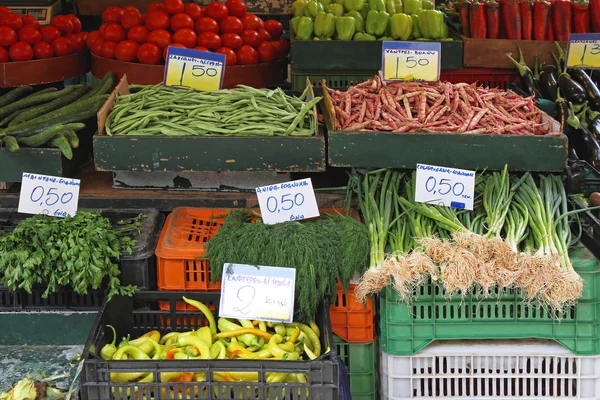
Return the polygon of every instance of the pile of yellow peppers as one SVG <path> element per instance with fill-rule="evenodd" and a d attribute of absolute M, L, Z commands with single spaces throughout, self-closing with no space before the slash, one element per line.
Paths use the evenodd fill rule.
<path fill-rule="evenodd" d="M 226 359 L 271 360 L 300 360 L 304 357 L 315 359 L 321 355 L 320 330 L 313 321 L 308 325 L 297 323 L 266 323 L 262 321 L 240 320 L 236 323 L 224 318 L 219 318 L 217 322 L 206 304 L 183 297 L 185 302 L 199 309 L 206 317 L 209 326 L 186 332 L 170 332 L 163 336 L 156 330 L 148 332 L 134 340 L 124 339 L 117 347 L 116 342 L 116 333 L 113 327 L 109 325 L 114 335 L 113 342 L 104 346 L 99 356 L 105 360 L 203 360 Z M 161 372 L 160 382 L 199 382 L 206 381 L 205 372 Z M 258 382 L 259 372 L 213 372 L 213 380 L 225 382 Z M 116 383 L 131 382 L 155 382 L 154 374 L 149 372 L 121 372 L 110 374 L 111 381 Z M 291 373 L 274 372 L 266 374 L 267 383 L 288 382 L 307 383 L 307 377 L 301 373 Z"/>

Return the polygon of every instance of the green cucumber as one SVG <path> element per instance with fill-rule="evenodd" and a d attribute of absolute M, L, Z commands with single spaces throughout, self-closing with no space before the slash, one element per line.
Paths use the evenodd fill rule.
<path fill-rule="evenodd" d="M 99 94 L 107 94 L 113 86 L 115 78 L 115 74 L 109 71 L 102 79 L 94 89 L 82 97 L 81 100 L 87 99 Z"/>
<path fill-rule="evenodd" d="M 22 138 L 17 138 L 18 143 L 25 146 L 30 147 L 39 147 L 51 141 L 57 134 L 65 129 L 64 125 L 59 124 L 51 127 L 41 132 L 31 136 Z M 12 137 L 11 135 L 6 137 Z"/>
<path fill-rule="evenodd" d="M 85 85 L 72 85 L 60 91 L 61 96 L 47 103 L 30 108 L 22 112 L 8 124 L 11 126 L 32 120 L 51 111 L 55 110 L 72 103 L 78 99 L 86 93 L 88 89 Z M 1 122 L 0 126 L 2 126 Z"/>
<path fill-rule="evenodd" d="M 10 125 L 11 122 L 23 112 L 23 110 L 19 110 L 15 111 L 8 116 L 1 120 L 0 121 L 0 127 L 5 127 L 9 125 Z"/>
<path fill-rule="evenodd" d="M 13 89 L 4 95 L 0 97 L 0 107 L 2 107 L 15 101 L 21 97 L 25 94 L 33 90 L 34 89 L 30 86 L 24 86 Z"/>
<path fill-rule="evenodd" d="M 69 160 L 71 160 L 73 156 L 73 153 L 70 145 L 68 140 L 67 139 L 63 134 L 64 133 L 59 133 L 51 140 L 51 145 L 60 149 L 64 157 L 68 159 Z"/>
<path fill-rule="evenodd" d="M 8 136 L 4 137 L 3 142 L 4 146 L 10 151 L 8 152 L 14 152 L 18 151 L 20 147 L 19 146 L 15 137 L 11 136 Z"/>
<path fill-rule="evenodd" d="M 79 138 L 76 132 L 70 128 L 66 128 L 63 133 L 69 142 L 70 146 L 74 149 L 79 147 Z"/>
<path fill-rule="evenodd" d="M 0 108 L 0 119 L 12 113 L 17 110 L 21 110 L 34 105 L 54 100 L 60 96 L 60 91 L 58 91 L 54 88 L 49 88 L 55 90 L 49 91 L 44 90 L 42 94 L 35 93 L 20 100 Z"/>

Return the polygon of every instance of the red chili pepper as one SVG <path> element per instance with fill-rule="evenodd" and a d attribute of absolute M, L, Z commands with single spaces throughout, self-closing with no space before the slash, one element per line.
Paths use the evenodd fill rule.
<path fill-rule="evenodd" d="M 536 0 L 533 5 L 533 26 L 534 32 L 533 36 L 534 40 L 547 40 L 547 32 L 551 8 L 551 4 L 545 0 Z"/>
<path fill-rule="evenodd" d="M 502 4 L 501 10 L 502 14 L 502 19 L 506 32 L 507 39 L 516 40 L 520 40 L 522 37 L 522 31 L 520 10 L 518 0 L 504 0 Z"/>
<path fill-rule="evenodd" d="M 461 1 L 458 5 L 460 12 L 461 25 L 463 30 L 463 34 L 467 37 L 471 37 L 469 13 L 470 9 L 470 2 L 468 1 Z"/>
<path fill-rule="evenodd" d="M 479 1 L 475 0 L 470 6 L 470 23 L 471 37 L 478 39 L 485 39 L 487 34 L 485 7 L 483 3 L 479 3 Z"/>
<path fill-rule="evenodd" d="M 566 0 L 557 0 L 552 3 L 552 24 L 554 31 L 555 41 L 568 41 L 572 30 L 572 5 L 570 1 Z"/>
<path fill-rule="evenodd" d="M 519 8 L 521 16 L 522 34 L 522 40 L 532 40 L 533 18 L 533 11 L 531 2 L 528 0 L 520 0 L 519 4 Z"/>
<path fill-rule="evenodd" d="M 554 41 L 555 36 L 554 31 L 554 29 L 552 21 L 552 12 L 550 12 L 549 21 L 546 32 L 546 40 L 550 41 Z"/>
<path fill-rule="evenodd" d="M 589 4 L 586 0 L 581 0 L 572 4 L 573 11 L 573 29 L 574 33 L 590 33 L 590 11 Z"/>
<path fill-rule="evenodd" d="M 498 39 L 500 32 L 500 4 L 495 2 L 496 1 L 492 0 L 485 4 L 485 8 L 487 28 L 487 38 L 492 39 Z"/>
<path fill-rule="evenodd" d="M 591 18 L 592 32 L 600 32 L 600 0 L 590 0 L 589 2 L 589 6 Z"/>

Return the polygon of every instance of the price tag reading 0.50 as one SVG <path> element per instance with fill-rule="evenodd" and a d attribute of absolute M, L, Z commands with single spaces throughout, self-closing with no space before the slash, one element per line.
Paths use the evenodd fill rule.
<path fill-rule="evenodd" d="M 257 195 L 264 223 L 267 224 L 272 224 L 281 222 L 299 220 L 319 216 L 319 212 L 310 178 L 301 180 L 293 181 L 256 188 Z"/>
<path fill-rule="evenodd" d="M 570 68 L 600 68 L 600 34 L 572 34 L 569 39 L 567 53 L 566 66 Z"/>
<path fill-rule="evenodd" d="M 415 199 L 418 202 L 433 204 L 463 209 L 473 210 L 473 203 L 475 172 L 466 170 L 455 169 L 422 164 L 417 164 L 416 188 Z"/>
<path fill-rule="evenodd" d="M 185 49 L 169 47 L 167 58 L 164 81 L 166 86 L 204 91 L 217 90 L 221 88 L 223 76 L 224 77 L 225 55 L 217 53 L 209 53 Z"/>
<path fill-rule="evenodd" d="M 23 174 L 19 205 L 19 212 L 31 214 L 41 214 L 62 217 L 69 215 L 76 215 L 80 184 L 79 180 L 26 173 Z"/>

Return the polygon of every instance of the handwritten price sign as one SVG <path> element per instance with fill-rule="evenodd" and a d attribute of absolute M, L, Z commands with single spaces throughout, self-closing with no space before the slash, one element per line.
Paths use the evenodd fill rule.
<path fill-rule="evenodd" d="M 416 173 L 416 187 L 415 200 L 419 202 L 445 206 L 455 208 L 473 210 L 473 204 L 475 181 L 475 171 L 441 167 L 437 166 L 422 164 L 417 164 Z"/>
<path fill-rule="evenodd" d="M 168 48 L 164 79 L 164 85 L 169 87 L 189 89 L 193 89 L 201 91 L 206 91 L 219 90 L 222 86 L 225 70 L 225 64 L 226 58 L 225 54 L 205 52 L 195 50 L 173 47 Z"/>
<path fill-rule="evenodd" d="M 566 66 L 570 68 L 600 68 L 600 34 L 571 34 L 569 38 L 566 61 Z"/>
<path fill-rule="evenodd" d="M 23 173 L 18 210 L 19 213 L 33 214 L 41 214 L 60 217 L 64 217 L 68 215 L 73 216 L 76 214 L 77 210 L 80 185 L 80 180 L 27 173 Z"/>
<path fill-rule="evenodd" d="M 295 286 L 296 272 L 295 268 L 287 268 L 263 266 L 255 266 L 240 264 L 225 264 L 222 282 L 219 316 L 225 318 L 261 320 L 275 322 L 292 322 L 294 310 Z"/>
<path fill-rule="evenodd" d="M 256 191 L 264 224 L 274 224 L 287 221 L 301 220 L 308 218 L 315 217 L 320 215 L 317 204 L 311 180 L 309 177 L 305 179 L 293 181 L 256 188 Z"/>
<path fill-rule="evenodd" d="M 389 81 L 397 80 L 408 81 L 414 81 L 435 82 L 439 81 L 441 52 L 441 44 L 438 42 L 413 42 L 391 41 L 383 41 L 382 70 L 384 80 Z"/>

